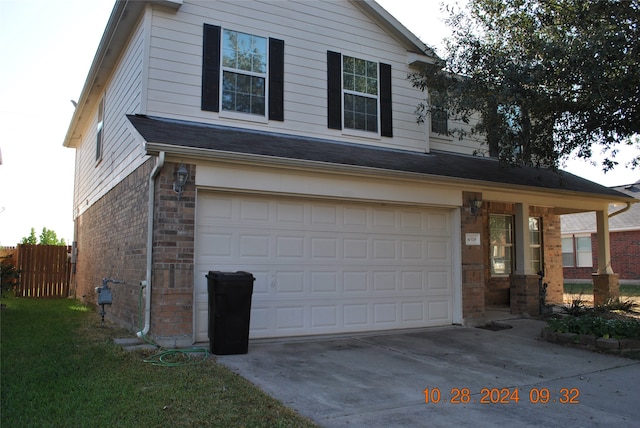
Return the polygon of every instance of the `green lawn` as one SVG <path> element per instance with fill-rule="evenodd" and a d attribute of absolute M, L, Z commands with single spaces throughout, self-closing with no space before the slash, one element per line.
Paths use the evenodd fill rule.
<path fill-rule="evenodd" d="M 184 426 L 309 427 L 314 425 L 267 395 L 247 381 L 216 363 L 213 356 L 199 363 L 167 367 L 154 365 L 144 361 L 151 355 L 126 351 L 113 344 L 113 337 L 124 337 L 132 335 L 109 325 L 101 329 L 99 314 L 75 301 L 62 299 L 50 300 L 2 298 L 3 307 L 0 313 L 0 346 L 1 406 L 0 427 L 46 426 L 57 427 L 154 427 Z"/>
<path fill-rule="evenodd" d="M 564 292 L 572 294 L 593 294 L 593 283 L 586 283 L 570 284 L 564 283 Z M 621 298 L 630 297 L 640 297 L 640 285 L 620 284 L 620 292 Z"/>

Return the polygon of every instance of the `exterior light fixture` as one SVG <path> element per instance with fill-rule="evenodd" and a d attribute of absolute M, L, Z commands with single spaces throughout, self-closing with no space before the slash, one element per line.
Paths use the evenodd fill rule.
<path fill-rule="evenodd" d="M 173 189 L 178 195 L 178 200 L 180 200 L 183 191 L 189 177 L 189 173 L 185 165 L 181 164 L 175 173 L 175 180 L 173 184 Z"/>
<path fill-rule="evenodd" d="M 483 204 L 483 201 L 475 198 L 471 201 L 470 200 L 470 205 L 469 209 L 471 214 L 477 217 L 477 216 L 481 209 Z"/>

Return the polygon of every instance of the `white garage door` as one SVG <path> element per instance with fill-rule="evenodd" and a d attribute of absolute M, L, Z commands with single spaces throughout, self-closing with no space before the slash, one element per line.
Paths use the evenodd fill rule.
<path fill-rule="evenodd" d="M 452 263 L 451 212 L 447 210 L 289 198 L 269 197 L 200 192 L 197 199 L 194 328 L 196 342 L 208 341 L 208 303 L 206 274 L 210 271 L 249 271 L 255 278 L 251 317 L 250 337 L 256 338 L 393 329 L 452 324 Z"/>

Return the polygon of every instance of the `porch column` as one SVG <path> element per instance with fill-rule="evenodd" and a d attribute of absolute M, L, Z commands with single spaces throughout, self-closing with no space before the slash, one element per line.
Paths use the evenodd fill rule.
<path fill-rule="evenodd" d="M 531 315 L 540 315 L 539 277 L 536 272 L 532 271 L 530 252 L 529 213 L 529 204 L 525 203 L 515 203 L 514 237 L 515 269 L 510 278 L 510 307 L 511 313 L 516 314 L 527 313 Z"/>
<path fill-rule="evenodd" d="M 619 298 L 619 276 L 613 272 L 611 264 L 610 237 L 608 211 L 605 210 L 596 211 L 597 235 L 597 247 L 598 251 L 597 258 L 597 273 L 593 275 L 594 291 L 594 305 L 601 305 L 610 299 Z"/>

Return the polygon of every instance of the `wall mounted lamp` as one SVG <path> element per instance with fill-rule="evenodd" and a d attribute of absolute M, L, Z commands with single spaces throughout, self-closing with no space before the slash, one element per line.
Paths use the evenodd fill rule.
<path fill-rule="evenodd" d="M 183 191 L 188 179 L 189 175 L 188 170 L 184 164 L 181 164 L 175 173 L 175 180 L 173 184 L 173 189 L 178 195 L 178 200 L 180 200 Z"/>
<path fill-rule="evenodd" d="M 475 216 L 477 216 L 482 208 L 483 202 L 482 200 L 479 200 L 475 198 L 471 201 L 470 200 L 470 205 L 469 209 L 471 214 Z"/>

